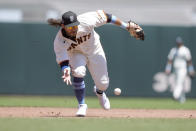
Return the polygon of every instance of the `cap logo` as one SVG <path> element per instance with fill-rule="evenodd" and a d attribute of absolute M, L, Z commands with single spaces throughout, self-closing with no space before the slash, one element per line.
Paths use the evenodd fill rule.
<path fill-rule="evenodd" d="M 73 22 L 74 18 L 74 16 L 70 16 L 70 21 Z"/>

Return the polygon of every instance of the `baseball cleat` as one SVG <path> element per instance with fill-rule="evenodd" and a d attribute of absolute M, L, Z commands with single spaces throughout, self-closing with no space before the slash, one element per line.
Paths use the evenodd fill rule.
<path fill-rule="evenodd" d="M 94 87 L 95 94 L 96 94 L 99 100 L 99 102 L 103 109 L 108 110 L 110 109 L 110 102 L 108 98 L 105 93 L 104 91 L 103 94 L 98 94 L 96 91 L 96 87 Z"/>
<path fill-rule="evenodd" d="M 182 91 L 184 91 L 180 88 L 178 88 L 173 91 L 173 95 L 174 99 L 178 100 L 179 99 L 180 99 L 181 94 L 182 96 Z"/>
<path fill-rule="evenodd" d="M 77 117 L 85 117 L 86 116 L 87 104 L 79 104 L 77 113 L 76 114 Z"/>

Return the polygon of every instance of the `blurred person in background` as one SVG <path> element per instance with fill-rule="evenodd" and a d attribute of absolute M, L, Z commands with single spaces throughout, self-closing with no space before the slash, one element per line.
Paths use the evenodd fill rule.
<path fill-rule="evenodd" d="M 176 46 L 171 49 L 168 56 L 168 61 L 166 67 L 165 72 L 168 76 L 171 72 L 173 66 L 173 70 L 175 77 L 175 87 L 173 91 L 173 97 L 174 99 L 180 101 L 178 102 L 183 103 L 187 100 L 186 99 L 184 88 L 184 84 L 185 80 L 188 72 L 188 75 L 192 78 L 194 78 L 195 74 L 195 71 L 192 63 L 192 59 L 190 50 L 185 46 L 184 47 L 183 41 L 181 37 L 177 37 L 176 40 Z"/>

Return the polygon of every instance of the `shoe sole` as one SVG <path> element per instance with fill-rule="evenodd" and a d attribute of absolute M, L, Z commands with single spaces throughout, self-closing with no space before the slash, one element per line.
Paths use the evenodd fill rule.
<path fill-rule="evenodd" d="M 78 117 L 85 117 L 87 115 L 75 115 Z"/>

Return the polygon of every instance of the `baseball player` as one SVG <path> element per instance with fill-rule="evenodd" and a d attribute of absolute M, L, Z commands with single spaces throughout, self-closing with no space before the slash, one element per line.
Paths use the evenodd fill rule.
<path fill-rule="evenodd" d="M 86 74 L 86 65 L 95 83 L 94 90 L 99 100 L 99 102 L 103 109 L 108 110 L 110 109 L 110 102 L 105 92 L 108 87 L 109 83 L 109 79 L 108 75 L 106 58 L 100 42 L 99 35 L 95 32 L 94 28 L 101 26 L 105 24 L 110 23 L 117 25 L 129 31 L 131 35 L 137 39 L 144 40 L 144 33 L 141 27 L 135 23 L 130 21 L 126 23 L 122 21 L 115 16 L 107 13 L 102 10 L 96 10 L 98 11 L 88 12 L 77 16 L 74 12 L 70 11 L 66 12 L 62 15 L 62 19 L 48 19 L 49 24 L 60 28 L 58 32 L 54 41 L 54 49 L 56 56 L 56 60 L 58 64 L 59 64 L 61 68 L 63 73 L 62 77 L 64 81 L 67 85 L 73 85 L 74 92 L 78 102 L 78 111 L 76 112 L 76 116 L 80 116 L 84 117 L 86 115 L 87 105 L 85 102 L 85 86 L 84 77 Z M 71 75 L 73 76 L 72 81 L 71 80 Z"/>
<path fill-rule="evenodd" d="M 195 73 L 191 58 L 191 54 L 189 49 L 183 45 L 183 42 L 181 37 L 177 37 L 176 40 L 176 47 L 172 48 L 168 56 L 168 60 L 165 71 L 167 73 L 165 74 L 170 74 L 172 69 L 172 63 L 173 65 L 174 72 L 175 78 L 175 87 L 173 91 L 173 95 L 174 99 L 178 100 L 179 102 L 184 103 L 186 99 L 185 94 L 184 87 L 183 83 L 184 85 L 185 78 L 187 74 L 187 66 L 188 68 L 188 73 L 190 77 L 194 77 L 195 75 Z"/>

